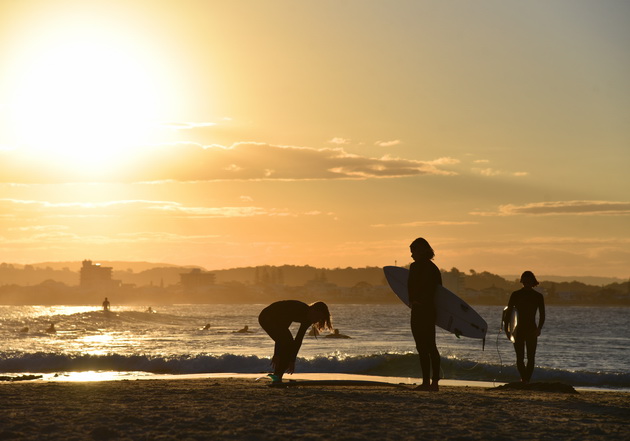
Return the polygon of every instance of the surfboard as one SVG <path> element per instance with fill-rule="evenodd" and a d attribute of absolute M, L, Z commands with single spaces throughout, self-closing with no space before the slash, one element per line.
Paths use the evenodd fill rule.
<path fill-rule="evenodd" d="M 517 332 L 518 326 L 518 312 L 515 307 L 511 309 L 506 306 L 503 311 L 502 320 L 502 327 L 508 339 L 513 343 L 515 342 L 515 337 Z"/>
<path fill-rule="evenodd" d="M 338 386 L 377 386 L 388 387 L 403 388 L 407 389 L 409 387 L 401 384 L 400 384 L 377 381 L 361 380 L 290 380 L 277 383 L 269 383 L 267 386 L 284 388 L 289 387 L 305 387 Z"/>
<path fill-rule="evenodd" d="M 483 339 L 484 343 L 487 330 L 487 323 L 470 305 L 449 290 L 442 286 L 438 286 L 435 294 L 436 312 L 436 325 L 445 330 L 458 336 Z M 387 280 L 391 288 L 401 301 L 410 307 L 407 286 L 409 274 L 409 270 L 405 268 L 394 266 L 385 266 L 383 269 Z"/>

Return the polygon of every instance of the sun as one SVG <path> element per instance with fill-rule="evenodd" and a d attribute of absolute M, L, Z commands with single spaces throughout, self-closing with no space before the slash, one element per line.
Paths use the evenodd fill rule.
<path fill-rule="evenodd" d="M 158 50 L 136 35 L 110 23 L 84 20 L 78 23 L 68 21 L 41 28 L 20 45 L 5 76 L 4 92 L 3 129 L 10 143 L 23 151 L 59 165 L 86 170 L 101 171 L 112 168 L 155 140 L 160 121 L 164 119 L 171 104 L 172 81 Z"/>

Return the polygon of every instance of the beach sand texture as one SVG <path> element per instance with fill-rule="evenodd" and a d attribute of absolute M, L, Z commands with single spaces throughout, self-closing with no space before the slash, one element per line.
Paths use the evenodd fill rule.
<path fill-rule="evenodd" d="M 152 440 L 169 439 L 188 440 L 524 440 L 630 440 L 630 394 L 621 392 L 581 392 L 577 394 L 446 386 L 436 393 L 418 392 L 409 389 L 375 386 L 338 386 L 271 388 L 265 382 L 239 378 L 219 378 L 199 380 L 149 380 L 67 383 L 39 382 L 0 384 L 0 439 L 75 440 Z"/>

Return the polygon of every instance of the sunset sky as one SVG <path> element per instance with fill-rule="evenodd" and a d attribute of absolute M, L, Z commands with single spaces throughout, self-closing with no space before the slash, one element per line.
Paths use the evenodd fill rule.
<path fill-rule="evenodd" d="M 402 1 L 346 0 L 262 1 L 124 0 L 118 1 L 0 0 L 0 261 L 10 263 L 92 260 L 132 260 L 203 266 L 208 270 L 269 264 L 310 265 L 329 268 L 409 264 L 409 243 L 421 235 L 434 246 L 437 266 L 515 275 L 525 270 L 545 274 L 630 277 L 630 3 L 626 1 L 557 0 L 553 1 L 470 0 Z"/>

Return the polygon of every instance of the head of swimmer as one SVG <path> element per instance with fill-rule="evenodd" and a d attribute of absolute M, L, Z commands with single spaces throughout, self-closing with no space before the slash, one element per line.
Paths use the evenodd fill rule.
<path fill-rule="evenodd" d="M 434 251 L 426 239 L 422 238 L 417 238 L 411 243 L 410 247 L 411 255 L 414 261 L 423 260 L 432 260 L 435 255 Z"/>
<path fill-rule="evenodd" d="M 325 303 L 320 301 L 310 304 L 308 313 L 309 319 L 315 328 L 321 331 L 325 329 L 332 330 L 331 316 L 328 307 Z"/>

